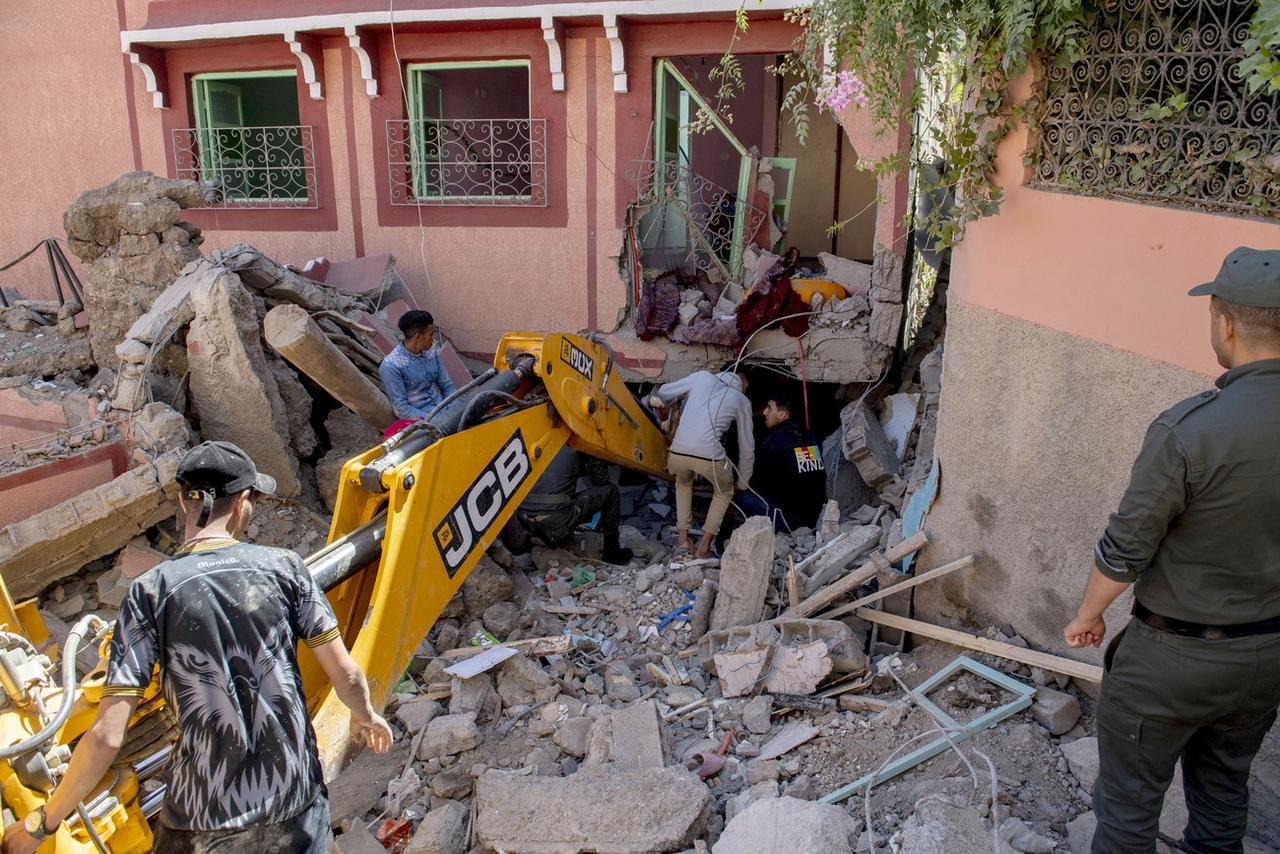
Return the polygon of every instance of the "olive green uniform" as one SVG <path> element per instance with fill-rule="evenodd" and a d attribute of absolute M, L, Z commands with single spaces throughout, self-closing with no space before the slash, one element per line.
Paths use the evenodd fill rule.
<path fill-rule="evenodd" d="M 1280 358 L 1236 366 L 1217 381 L 1218 388 L 1181 402 L 1163 414 L 1150 426 L 1123 499 L 1096 548 L 1095 565 L 1107 578 L 1134 584 L 1135 618 L 1110 644 L 1097 716 L 1101 768 L 1093 797 L 1098 826 L 1093 843 L 1093 854 L 1154 851 L 1161 805 L 1180 757 L 1190 819 L 1184 835 L 1187 849 L 1196 852 L 1240 852 L 1246 827 L 1249 767 L 1280 706 Z"/>

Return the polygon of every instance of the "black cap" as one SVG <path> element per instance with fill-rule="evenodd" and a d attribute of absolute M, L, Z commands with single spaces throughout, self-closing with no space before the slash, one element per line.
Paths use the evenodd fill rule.
<path fill-rule="evenodd" d="M 1213 281 L 1196 286 L 1189 291 L 1189 295 L 1213 295 L 1229 302 L 1242 305 L 1272 308 L 1280 308 L 1280 250 L 1263 250 L 1240 247 L 1231 252 L 1225 259 L 1219 272 Z"/>
<path fill-rule="evenodd" d="M 175 479 L 186 490 L 211 494 L 213 498 L 221 498 L 250 489 L 266 495 L 275 495 L 276 485 L 274 478 L 258 472 L 254 463 L 244 450 L 232 443 L 223 441 L 206 441 L 190 449 L 179 463 Z"/>

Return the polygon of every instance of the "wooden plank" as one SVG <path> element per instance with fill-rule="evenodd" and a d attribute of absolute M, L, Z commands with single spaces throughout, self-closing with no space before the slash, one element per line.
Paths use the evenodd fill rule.
<path fill-rule="evenodd" d="M 593 616 L 600 613 L 600 608 L 589 606 L 544 604 L 540 606 L 544 612 L 555 615 L 568 615 Z"/>
<path fill-rule="evenodd" d="M 808 617 L 818 612 L 840 598 L 852 592 L 875 576 L 881 570 L 890 568 L 891 564 L 896 562 L 920 549 L 928 543 L 927 535 L 922 530 L 883 553 L 876 551 L 871 553 L 869 561 L 847 575 L 827 585 L 799 604 L 791 606 L 782 616 L 787 618 Z"/>
<path fill-rule="evenodd" d="M 788 555 L 788 561 L 789 567 L 786 579 L 786 583 L 789 601 L 788 608 L 796 608 L 801 602 L 801 596 L 799 584 L 799 578 L 794 561 L 792 556 Z"/>
<path fill-rule="evenodd" d="M 856 609 L 855 614 L 864 620 L 948 643 L 957 646 L 991 654 L 1006 659 L 1097 684 L 1101 684 L 1103 672 L 1102 668 L 1062 657 L 980 637 L 962 631 L 946 628 L 921 621 L 865 608 Z"/>
<path fill-rule="evenodd" d="M 853 611 L 860 607 L 870 604 L 938 577 L 971 567 L 975 560 L 974 555 L 965 557 L 907 579 L 897 584 L 887 587 L 875 593 L 865 596 L 820 615 L 820 619 L 833 619 Z"/>

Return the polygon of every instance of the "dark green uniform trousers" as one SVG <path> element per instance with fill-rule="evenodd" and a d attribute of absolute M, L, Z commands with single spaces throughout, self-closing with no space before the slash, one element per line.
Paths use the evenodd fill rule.
<path fill-rule="evenodd" d="M 1197 854 L 1239 854 L 1247 827 L 1249 767 L 1280 706 L 1280 634 L 1216 640 L 1183 637 L 1153 629 L 1135 618 L 1108 648 L 1106 670 L 1096 713 L 1101 767 L 1094 791 L 1094 810 L 1099 823 L 1092 844 L 1092 854 L 1148 854 L 1155 851 L 1159 814 L 1177 762 L 1181 758 L 1186 802 L 1190 818 L 1184 833 L 1184 848 Z"/>

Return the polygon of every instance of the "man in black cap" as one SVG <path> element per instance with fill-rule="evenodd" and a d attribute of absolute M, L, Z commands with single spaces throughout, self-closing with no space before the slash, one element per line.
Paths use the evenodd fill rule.
<path fill-rule="evenodd" d="M 1161 806 L 1180 758 L 1189 817 L 1182 845 L 1194 853 L 1241 852 L 1248 811 L 1248 781 L 1251 763 L 1280 706 L 1280 251 L 1241 248 L 1229 254 L 1215 280 L 1190 290 L 1192 295 L 1210 295 L 1211 344 L 1225 371 L 1216 387 L 1175 405 L 1152 422 L 1133 468 L 1130 485 L 1095 549 L 1095 562 L 1078 613 L 1063 632 L 1070 646 L 1100 645 L 1106 633 L 1103 611 L 1132 584 L 1134 617 L 1109 645 L 1097 714 L 1100 769 L 1093 796 L 1098 825 L 1092 844 L 1094 854 L 1154 852 Z"/>
<path fill-rule="evenodd" d="M 328 801 L 296 658 L 299 640 L 311 649 L 351 714 L 351 739 L 384 753 L 392 743 L 389 725 L 372 709 L 365 675 L 347 653 L 331 606 L 296 553 L 238 542 L 252 516 L 255 496 L 274 494 L 275 480 L 259 472 L 243 450 L 227 442 L 205 442 L 186 453 L 177 471 L 185 540 L 176 555 L 132 583 L 117 617 L 110 646 L 108 672 L 96 718 L 77 746 L 66 774 L 45 805 L 5 831 L 6 852 L 33 852 L 98 784 L 119 752 L 130 720 L 158 665 L 165 701 L 179 723 L 179 736 L 170 760 L 167 792 L 157 827 L 155 850 L 164 852 L 253 851 L 327 852 L 330 838 Z"/>

